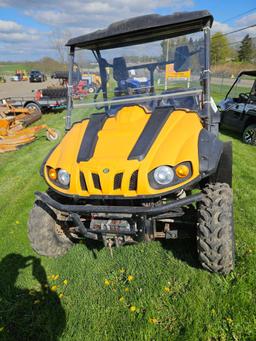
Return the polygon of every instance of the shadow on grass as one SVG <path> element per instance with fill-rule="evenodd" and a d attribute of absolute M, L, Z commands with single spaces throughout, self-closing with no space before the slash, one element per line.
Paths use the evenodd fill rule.
<path fill-rule="evenodd" d="M 187 238 L 189 239 L 163 240 L 161 242 L 163 248 L 171 252 L 172 252 L 173 256 L 178 259 L 186 263 L 190 266 L 194 268 L 201 268 L 198 258 L 198 256 L 195 238 Z"/>
<path fill-rule="evenodd" d="M 242 135 L 238 133 L 231 131 L 225 128 L 220 128 L 220 132 L 221 134 L 234 139 L 241 142 L 242 143 L 243 143 L 242 140 Z"/>
<path fill-rule="evenodd" d="M 197 250 L 196 241 L 195 237 L 192 237 L 192 232 L 190 238 L 178 239 L 167 239 L 169 240 L 163 239 L 159 239 L 163 248 L 166 250 L 171 252 L 175 258 L 187 263 L 190 266 L 194 268 L 201 268 L 200 264 L 198 260 L 198 255 Z M 92 252 L 94 258 L 97 259 L 97 251 L 101 251 L 105 247 L 102 241 L 97 241 L 88 239 L 83 242 L 84 246 Z M 125 245 L 121 247 L 127 247 Z"/>
<path fill-rule="evenodd" d="M 86 239 L 85 241 L 84 239 L 84 244 L 86 248 L 92 252 L 94 258 L 97 259 L 97 255 L 96 251 L 99 251 L 105 247 L 102 241 L 99 241 L 90 239 Z"/>
<path fill-rule="evenodd" d="M 49 340 L 54 341 L 59 339 L 66 325 L 66 315 L 57 293 L 50 290 L 45 270 L 41 264 L 40 259 L 32 256 L 26 257 L 19 254 L 12 253 L 3 258 L 0 264 L 0 340 L 28 341 L 33 340 Z M 16 281 L 21 270 L 32 265 L 32 275 L 38 282 L 35 289 L 22 288 L 16 287 Z"/>

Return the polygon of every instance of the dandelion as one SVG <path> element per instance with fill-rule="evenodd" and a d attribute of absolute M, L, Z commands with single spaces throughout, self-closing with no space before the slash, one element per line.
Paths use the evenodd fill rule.
<path fill-rule="evenodd" d="M 157 324 L 158 322 L 159 321 L 155 318 L 149 318 L 149 320 L 148 320 L 150 324 Z"/>
<path fill-rule="evenodd" d="M 20 223 L 17 219 L 16 224 L 20 224 Z"/>
<path fill-rule="evenodd" d="M 168 287 L 164 287 L 164 291 L 167 293 L 171 292 L 170 291 L 170 288 Z"/>
<path fill-rule="evenodd" d="M 58 296 L 60 299 L 63 298 L 64 294 L 62 293 L 61 292 Z"/>
<path fill-rule="evenodd" d="M 40 302 L 40 300 L 36 300 L 32 303 L 37 304 L 41 303 Z"/>
<path fill-rule="evenodd" d="M 60 277 L 59 276 L 58 274 L 54 276 L 54 280 L 56 280 Z"/>
<path fill-rule="evenodd" d="M 54 273 L 52 276 L 51 274 L 51 278 L 53 281 L 55 277 Z"/>
<path fill-rule="evenodd" d="M 122 295 L 119 299 L 120 302 L 124 302 L 124 297 Z"/>
<path fill-rule="evenodd" d="M 233 324 L 233 320 L 229 317 L 227 317 L 226 320 L 229 325 L 232 325 Z"/>
<path fill-rule="evenodd" d="M 129 288 L 127 287 L 123 290 L 126 292 L 130 291 L 129 290 Z"/>
<path fill-rule="evenodd" d="M 135 312 L 137 310 L 136 306 L 133 306 L 133 304 L 130 308 L 131 313 L 132 312 Z"/>
<path fill-rule="evenodd" d="M 64 285 L 67 285 L 68 284 L 68 280 L 66 278 L 63 282 Z"/>
<path fill-rule="evenodd" d="M 1 326 L 0 328 L 0 332 L 4 331 L 4 326 Z"/>
<path fill-rule="evenodd" d="M 127 279 L 128 279 L 129 283 L 130 282 L 134 280 L 134 276 L 130 275 L 129 275 Z"/>
<path fill-rule="evenodd" d="M 104 284 L 105 286 L 109 286 L 110 285 L 110 281 L 107 279 L 105 279 Z"/>
<path fill-rule="evenodd" d="M 55 292 L 57 290 L 57 286 L 55 285 L 54 285 L 51 287 L 51 291 Z"/>

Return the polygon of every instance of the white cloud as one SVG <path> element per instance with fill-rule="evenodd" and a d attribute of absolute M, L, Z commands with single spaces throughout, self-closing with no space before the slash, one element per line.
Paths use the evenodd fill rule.
<path fill-rule="evenodd" d="M 256 13 L 253 13 L 246 16 L 244 16 L 235 22 L 239 26 L 247 26 L 251 25 L 256 24 Z"/>
<path fill-rule="evenodd" d="M 213 32 L 221 32 L 225 34 L 230 32 L 237 31 L 240 29 L 253 24 L 256 24 L 256 13 L 250 15 L 242 17 L 242 18 L 238 20 L 232 25 L 227 24 L 216 21 L 214 21 L 213 28 Z M 227 35 L 227 39 L 228 38 L 230 42 L 239 42 L 244 38 L 246 34 L 248 34 L 252 37 L 256 37 L 256 27 L 252 27 L 241 31 L 230 34 Z"/>
<path fill-rule="evenodd" d="M 170 10 L 170 13 L 179 9 L 189 8 L 194 5 L 193 0 L 184 0 L 181 4 L 180 0 L 128 0 L 111 0 L 107 2 L 102 0 L 86 0 L 88 1 L 76 0 L 71 1 L 65 0 L 57 0 L 53 2 L 49 0 L 46 0 L 35 6 L 35 2 L 29 3 L 29 6 L 24 5 L 29 1 L 22 0 L 18 2 L 21 7 L 21 3 L 25 14 L 34 18 L 43 23 L 54 27 L 58 27 L 66 25 L 71 25 L 75 24 L 80 27 L 90 28 L 91 30 L 104 27 L 114 21 L 117 21 L 126 18 L 151 13 L 160 8 L 166 8 Z M 10 4 L 14 3 L 14 0 L 4 0 Z"/>
<path fill-rule="evenodd" d="M 6 33 L 15 32 L 19 32 L 21 30 L 22 26 L 13 21 L 10 21 L 0 20 L 0 33 Z"/>
<path fill-rule="evenodd" d="M 214 32 L 218 32 L 227 33 L 233 30 L 233 28 L 229 25 L 225 23 L 222 23 L 218 21 L 214 21 L 213 23 L 212 30 Z"/>
<path fill-rule="evenodd" d="M 20 42 L 24 43 L 26 41 L 33 41 L 38 39 L 38 37 L 34 35 L 34 36 L 28 33 L 23 32 L 7 33 L 1 33 L 0 31 L 0 41 L 3 42 L 7 42 L 16 43 L 16 44 Z"/>
<path fill-rule="evenodd" d="M 51 33 L 33 29 L 32 27 L 25 27 L 13 21 L 0 21 L 0 49 L 3 44 L 10 44 L 7 46 L 12 46 L 12 50 L 19 50 L 18 52 L 24 51 L 25 54 L 31 48 L 30 53 L 31 55 L 37 51 L 45 51 L 45 55 L 53 45 L 53 41 L 56 34 L 64 40 L 71 37 L 88 33 L 95 30 L 104 28 L 113 22 L 132 17 L 151 13 L 155 13 L 160 9 L 164 9 L 168 14 L 177 11 L 191 10 L 194 5 L 194 0 L 157 0 L 60 0 L 46 0 L 42 1 L 34 0 L 0 0 L 0 8 L 8 7 L 13 8 L 19 11 L 24 15 L 30 17 L 47 28 Z M 47 49 L 41 49 L 40 44 Z M 35 45 L 36 39 L 39 42 Z M 8 32 L 12 33 L 7 36 Z M 33 44 L 29 44 L 32 40 Z"/>

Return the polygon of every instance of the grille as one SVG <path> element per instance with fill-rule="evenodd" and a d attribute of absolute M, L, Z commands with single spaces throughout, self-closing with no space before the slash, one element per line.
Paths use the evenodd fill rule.
<path fill-rule="evenodd" d="M 132 175 L 130 179 L 129 190 L 137 190 L 137 184 L 138 174 L 138 170 L 137 170 L 133 172 Z"/>
<path fill-rule="evenodd" d="M 117 173 L 114 178 L 114 190 L 116 189 L 120 189 L 121 187 L 123 175 L 123 173 Z"/>
<path fill-rule="evenodd" d="M 88 190 L 84 175 L 80 170 L 80 182 L 82 190 L 88 191 L 86 190 Z"/>
<path fill-rule="evenodd" d="M 95 173 L 92 173 L 92 176 L 95 188 L 101 190 L 101 187 L 99 175 Z"/>

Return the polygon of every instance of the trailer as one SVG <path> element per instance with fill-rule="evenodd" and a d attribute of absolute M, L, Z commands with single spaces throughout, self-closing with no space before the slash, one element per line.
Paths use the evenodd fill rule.
<path fill-rule="evenodd" d="M 67 108 L 67 98 L 65 97 L 60 98 L 62 97 L 51 98 L 47 96 L 44 96 L 35 98 L 27 97 L 14 97 L 6 98 L 11 105 L 15 107 L 19 107 L 30 108 L 42 113 L 55 112 L 61 112 Z"/>

